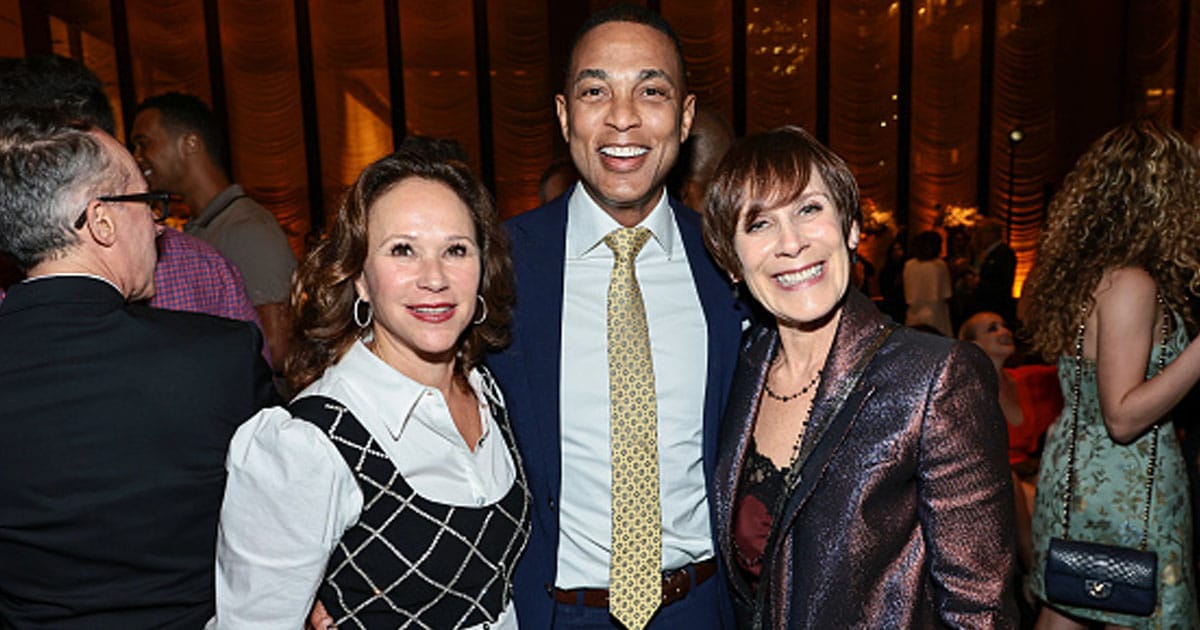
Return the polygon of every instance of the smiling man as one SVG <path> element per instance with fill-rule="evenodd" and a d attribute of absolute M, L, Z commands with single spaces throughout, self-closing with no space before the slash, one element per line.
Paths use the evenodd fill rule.
<path fill-rule="evenodd" d="M 139 104 L 130 135 L 134 156 L 152 188 L 180 194 L 193 215 L 184 230 L 210 244 L 239 269 L 260 321 L 278 373 L 287 354 L 291 326 L 288 305 L 291 277 L 297 263 L 285 234 L 269 211 L 248 196 L 241 186 L 232 182 L 222 160 L 224 137 L 214 115 L 205 103 L 195 96 L 171 92 L 151 97 Z"/>
<path fill-rule="evenodd" d="M 534 499 L 534 532 L 516 574 L 515 596 L 522 625 L 540 628 L 724 628 L 731 618 L 724 579 L 715 557 L 707 489 L 716 457 L 717 428 L 736 358 L 743 312 L 702 246 L 698 215 L 666 195 L 664 182 L 692 125 L 695 97 L 688 93 L 682 52 L 674 32 L 660 16 L 642 7 L 618 6 L 592 15 L 576 35 L 563 92 L 555 98 L 558 121 L 581 181 L 568 193 L 507 223 L 518 283 L 512 346 L 488 359 L 507 396 Z"/>

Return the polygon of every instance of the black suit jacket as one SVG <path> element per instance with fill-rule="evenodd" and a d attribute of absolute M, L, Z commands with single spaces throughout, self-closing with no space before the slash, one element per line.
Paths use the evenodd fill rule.
<path fill-rule="evenodd" d="M 1017 261 L 1014 250 L 1002 241 L 989 252 L 980 263 L 978 284 L 975 290 L 973 307 L 970 313 L 985 311 L 995 312 L 1011 323 L 1015 322 L 1015 301 L 1012 297 Z"/>
<path fill-rule="evenodd" d="M 15 284 L 0 307 L 0 439 L 3 445 L 0 470 L 0 626 L 20 628 L 200 628 L 212 614 L 216 525 L 224 486 L 227 443 L 238 424 L 275 398 L 268 368 L 260 356 L 261 336 L 253 324 L 126 304 L 121 294 L 106 282 L 90 277 L 62 276 Z"/>

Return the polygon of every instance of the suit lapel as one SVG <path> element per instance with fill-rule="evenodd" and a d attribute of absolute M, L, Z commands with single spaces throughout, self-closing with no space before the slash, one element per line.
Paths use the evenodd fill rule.
<path fill-rule="evenodd" d="M 719 540 L 733 540 L 732 521 L 738 489 L 767 371 L 778 344 L 778 335 L 774 328 L 758 327 L 751 331 L 739 357 L 729 394 L 729 403 L 722 422 L 720 443 L 726 451 L 720 457 L 715 476 L 714 500 L 718 506 L 716 526 Z M 729 575 L 736 589 L 745 594 L 748 588 L 737 571 L 731 571 Z M 723 545 L 726 566 L 736 566 L 732 545 Z"/>
<path fill-rule="evenodd" d="M 671 199 L 670 202 L 686 253 L 693 280 L 706 322 L 707 340 L 707 365 L 704 412 L 703 449 L 704 468 L 711 490 L 717 455 L 718 432 L 737 357 L 742 317 L 748 314 L 733 296 L 732 288 L 705 250 L 696 212 Z"/>
<path fill-rule="evenodd" d="M 847 297 L 814 404 L 808 431 L 803 438 L 799 458 L 802 463 L 799 477 L 777 525 L 785 530 L 791 526 L 801 509 L 818 486 L 825 471 L 851 431 L 862 407 L 873 393 L 873 388 L 863 388 L 859 383 L 870 361 L 890 334 L 892 326 L 861 293 L 851 288 Z"/>
<path fill-rule="evenodd" d="M 545 470 L 554 496 L 558 496 L 561 486 L 561 443 L 560 384 L 561 342 L 566 223 L 566 201 L 570 195 L 563 195 L 542 211 L 543 215 L 534 220 L 520 222 L 512 235 L 519 299 L 513 322 L 516 327 L 515 341 L 521 344 L 525 382 L 525 398 L 535 411 L 529 419 L 521 418 L 518 422 L 534 421 L 538 425 L 526 435 L 536 435 L 541 470 Z"/>

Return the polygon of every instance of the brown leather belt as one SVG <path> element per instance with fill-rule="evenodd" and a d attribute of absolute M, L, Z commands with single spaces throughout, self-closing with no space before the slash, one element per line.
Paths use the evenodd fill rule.
<path fill-rule="evenodd" d="M 685 597 L 693 589 L 715 575 L 717 568 L 716 559 L 709 560 L 693 564 L 663 573 L 662 594 L 662 606 L 666 606 Z M 588 588 L 565 590 L 554 587 L 553 592 L 554 600 L 560 603 L 593 607 L 607 608 L 609 601 L 609 590 Z"/>

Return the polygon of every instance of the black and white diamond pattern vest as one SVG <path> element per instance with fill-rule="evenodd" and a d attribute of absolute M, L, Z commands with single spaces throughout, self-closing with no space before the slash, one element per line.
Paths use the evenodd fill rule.
<path fill-rule="evenodd" d="M 326 433 L 355 475 L 365 500 L 358 522 L 347 530 L 333 551 L 318 596 L 340 629 L 422 628 L 441 630 L 466 627 L 496 620 L 511 598 L 512 573 L 529 537 L 529 491 L 502 404 L 491 395 L 495 385 L 488 376 L 484 390 L 518 471 L 511 489 L 495 504 L 476 508 L 439 504 L 418 495 L 358 420 L 342 405 L 329 397 L 311 396 L 298 399 L 289 406 L 294 416 L 311 422 Z"/>

